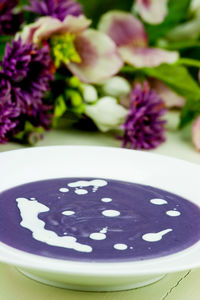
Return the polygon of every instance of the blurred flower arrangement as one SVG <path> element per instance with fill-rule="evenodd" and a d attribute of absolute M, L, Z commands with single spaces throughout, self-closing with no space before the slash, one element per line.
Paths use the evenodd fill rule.
<path fill-rule="evenodd" d="M 200 0 L 128 0 L 124 1 L 88 0 L 21 0 L 0 0 L 0 143 L 12 141 L 34 144 L 42 137 L 44 131 L 58 126 L 64 119 L 82 128 L 90 130 L 98 129 L 103 132 L 117 129 L 117 138 L 122 139 L 122 146 L 134 149 L 153 149 L 165 141 L 165 114 L 168 109 L 180 109 L 180 129 L 193 121 L 191 136 L 195 147 L 200 151 L 200 72 Z"/>

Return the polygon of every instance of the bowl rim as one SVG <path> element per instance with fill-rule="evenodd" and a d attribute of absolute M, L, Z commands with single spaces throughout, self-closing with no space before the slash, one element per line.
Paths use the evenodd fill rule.
<path fill-rule="evenodd" d="M 91 275 L 106 276 L 110 275 L 118 277 L 119 276 L 156 274 L 176 272 L 199 267 L 200 265 L 200 241 L 192 246 L 182 251 L 169 255 L 158 258 L 149 259 L 142 261 L 104 262 L 84 262 L 69 260 L 64 260 L 45 257 L 25 252 L 11 247 L 1 242 L 0 243 L 0 261 L 10 264 L 31 269 L 60 273 L 79 275 Z M 176 165 L 180 165 L 185 169 L 189 169 L 200 175 L 200 165 L 179 159 L 155 153 L 149 153 L 142 151 L 100 146 L 64 145 L 59 146 L 46 146 L 13 150 L 2 152 L 0 154 L 0 164 L 2 159 L 3 160 L 12 158 L 12 156 L 27 154 L 34 153 L 50 151 L 79 151 L 81 150 L 95 152 L 103 151 L 110 154 L 117 153 L 123 157 L 124 154 L 131 156 L 135 156 L 139 159 L 144 159 L 154 160 L 176 167 Z M 190 178 L 189 173 L 184 176 Z M 198 259 L 191 259 L 195 255 Z M 179 173 L 179 168 L 175 171 Z M 106 175 L 105 178 L 109 178 Z"/>

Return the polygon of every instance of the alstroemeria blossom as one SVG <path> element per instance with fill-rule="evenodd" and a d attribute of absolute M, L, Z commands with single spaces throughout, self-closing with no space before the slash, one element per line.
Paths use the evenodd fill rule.
<path fill-rule="evenodd" d="M 151 82 L 151 87 L 155 90 L 157 94 L 164 102 L 166 107 L 169 108 L 180 108 L 184 106 L 186 99 L 183 97 L 179 95 L 160 81 L 156 79 L 153 79 Z"/>
<path fill-rule="evenodd" d="M 69 62 L 68 67 L 72 73 L 76 75 L 82 82 L 98 83 L 98 82 L 109 78 L 117 73 L 123 65 L 120 55 L 118 54 L 116 46 L 112 40 L 105 34 L 92 29 L 89 29 L 84 32 L 76 37 L 75 42 L 75 47 L 81 59 L 81 63 Z"/>
<path fill-rule="evenodd" d="M 176 62 L 179 56 L 178 52 L 174 51 L 167 51 L 162 49 L 156 48 L 152 48 L 148 47 L 148 41 L 144 26 L 139 20 L 132 15 L 125 12 L 112 11 L 105 14 L 102 18 L 99 25 L 99 29 L 109 35 L 113 40 L 118 47 L 118 50 L 121 56 L 126 63 L 134 66 L 139 68 L 146 67 L 155 67 L 163 63 L 172 63 Z"/>
<path fill-rule="evenodd" d="M 169 63 L 167 64 L 174 63 L 178 58 L 178 53 L 176 52 L 170 52 L 162 49 L 156 48 L 150 48 L 146 47 L 146 48 L 137 47 L 123 46 L 119 51 L 125 62 L 138 68 L 147 67 L 154 67 L 158 66 L 163 63 Z"/>
<path fill-rule="evenodd" d="M 136 0 L 135 7 L 134 6 L 135 9 L 144 21 L 151 24 L 158 24 L 163 22 L 168 12 L 168 0 Z"/>
<path fill-rule="evenodd" d="M 63 22 L 55 18 L 49 17 L 44 17 L 40 18 L 34 23 L 24 27 L 24 29 L 20 35 L 23 41 L 27 42 L 40 43 L 45 40 L 49 40 L 56 36 L 70 34 L 74 36 L 73 43 L 78 56 L 80 57 L 80 61 L 76 60 L 73 60 L 66 63 L 67 59 L 63 61 L 68 69 L 82 81 L 88 83 L 97 83 L 103 80 L 105 80 L 116 74 L 120 70 L 123 65 L 123 62 L 115 44 L 111 38 L 104 33 L 91 29 L 87 29 L 91 22 L 84 16 L 82 15 L 77 17 L 73 16 L 67 16 Z M 61 52 L 59 57 L 62 57 Z M 72 56 L 75 57 L 75 52 Z"/>
<path fill-rule="evenodd" d="M 125 121 L 126 116 L 128 115 L 128 111 L 124 107 L 119 104 L 118 104 L 116 99 L 112 97 L 104 97 L 100 99 L 99 99 L 97 103 L 92 105 L 87 105 L 85 110 L 85 114 L 91 118 L 94 122 L 100 131 L 101 130 L 102 132 L 106 132 L 110 130 L 119 128 L 121 124 Z"/>
<path fill-rule="evenodd" d="M 118 47 L 120 47 L 126 45 L 132 45 L 140 47 L 144 47 L 148 45 L 148 38 L 143 24 L 135 17 L 132 14 L 120 11 L 111 11 L 103 15 L 98 26 L 98 28 L 102 31 L 107 33 L 114 41 Z"/>
<path fill-rule="evenodd" d="M 44 40 L 47 40 L 54 35 L 64 34 L 68 33 L 73 34 L 79 34 L 86 30 L 91 23 L 91 21 L 87 19 L 84 15 L 81 15 L 77 17 L 69 15 L 62 21 L 52 17 L 47 17 L 49 16 L 39 18 L 37 21 L 24 27 L 22 32 L 17 35 L 17 38 L 19 35 L 24 42 L 28 42 L 39 43 Z"/>

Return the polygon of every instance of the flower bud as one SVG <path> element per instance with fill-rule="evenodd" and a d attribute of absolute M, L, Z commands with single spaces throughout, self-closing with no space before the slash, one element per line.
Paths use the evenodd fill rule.
<path fill-rule="evenodd" d="M 131 87 L 128 81 L 122 77 L 118 76 L 116 76 L 108 80 L 107 81 L 103 86 L 103 92 L 107 95 L 120 98 L 121 97 L 126 95 L 130 93 L 131 89 Z"/>
<path fill-rule="evenodd" d="M 92 105 L 87 105 L 85 110 L 85 114 L 91 118 L 99 129 L 103 132 L 106 132 L 110 130 L 119 128 L 120 126 L 124 121 L 128 113 L 128 110 L 127 110 L 122 106 L 118 103 L 116 99 L 112 97 L 103 97 L 96 103 Z"/>
<path fill-rule="evenodd" d="M 81 86 L 83 94 L 83 98 L 86 103 L 89 103 L 97 101 L 98 97 L 97 91 L 96 90 L 94 86 L 87 84 L 82 84 Z"/>

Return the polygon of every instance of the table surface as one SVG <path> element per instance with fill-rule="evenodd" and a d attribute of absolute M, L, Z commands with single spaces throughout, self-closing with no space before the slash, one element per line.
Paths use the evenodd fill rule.
<path fill-rule="evenodd" d="M 193 300 L 199 300 L 200 296 L 200 269 L 186 271 L 167 275 L 160 281 L 151 285 L 138 289 L 120 292 L 104 293 L 80 292 L 60 289 L 44 285 L 27 278 L 18 272 L 14 267 L 0 264 L 0 300 L 31 300 L 35 299 L 42 300 L 62 300 L 66 299 L 75 300 L 91 300 L 95 298 L 95 300 L 124 300 L 134 299 L 139 300 L 185 300 L 190 298 Z M 182 159 L 195 163 L 200 164 L 200 154 L 194 148 L 191 142 L 190 129 L 189 127 L 182 131 L 177 131 L 178 115 L 175 111 L 168 114 L 168 123 L 167 142 L 151 152 L 157 153 Z M 76 131 L 78 130 L 72 129 L 62 129 L 50 131 L 45 134 L 45 139 L 39 142 L 37 146 L 62 145 L 88 145 L 105 146 L 120 147 L 120 142 L 114 138 L 112 133 L 105 134 L 94 132 Z M 0 146 L 0 152 L 23 148 L 24 146 L 12 143 Z"/>

